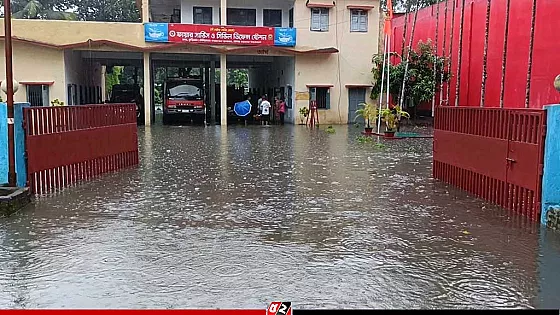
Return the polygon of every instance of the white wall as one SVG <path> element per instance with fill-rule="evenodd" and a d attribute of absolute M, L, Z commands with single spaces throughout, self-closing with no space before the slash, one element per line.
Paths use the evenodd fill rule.
<path fill-rule="evenodd" d="M 54 82 L 49 88 L 49 95 L 50 101 L 56 98 L 63 100 L 65 99 L 65 94 L 63 66 L 63 54 L 60 50 L 23 43 L 15 41 L 13 44 L 13 73 L 14 79 L 20 82 Z M 15 102 L 27 102 L 26 84 L 21 84 L 18 91 L 14 96 Z M 0 81 L 5 79 L 5 58 L 3 53 L 0 53 Z M 4 52 L 4 44 L 2 40 L 0 43 L 0 51 Z M 6 100 L 5 94 L 1 92 L 2 99 Z"/>
<path fill-rule="evenodd" d="M 102 79 L 101 64 L 82 59 L 81 52 L 79 51 L 66 50 L 64 53 L 64 66 L 65 80 L 64 84 L 65 94 L 64 99 L 66 104 L 70 104 L 67 91 L 68 84 L 76 84 L 76 89 L 77 101 L 80 102 L 80 85 L 84 87 L 94 86 L 95 87 L 101 86 Z"/>
<path fill-rule="evenodd" d="M 274 57 L 273 67 L 274 83 L 273 81 L 275 87 L 284 87 L 286 93 L 288 93 L 288 86 L 292 87 L 292 96 L 286 95 L 286 99 L 291 96 L 292 102 L 292 108 L 290 109 L 287 108 L 285 116 L 285 121 L 289 123 L 293 123 L 294 121 L 295 97 L 295 61 L 294 57 Z"/>
<path fill-rule="evenodd" d="M 294 123 L 295 97 L 295 61 L 294 57 L 274 57 L 273 61 L 270 65 L 269 70 L 265 67 L 257 69 L 249 69 L 249 84 L 251 89 L 256 88 L 260 89 L 267 88 L 284 88 L 286 94 L 288 91 L 288 86 L 292 86 L 292 96 L 285 95 L 286 98 L 291 97 L 292 101 L 292 109 L 287 109 L 285 119 L 287 123 Z M 269 95 L 270 99 L 274 97 L 274 95 Z"/>
<path fill-rule="evenodd" d="M 256 26 L 263 26 L 263 9 L 279 9 L 283 10 L 283 16 L 282 27 L 289 27 L 289 11 L 294 5 L 294 0 L 228 0 L 227 2 L 228 8 L 237 8 L 256 9 Z M 220 0 L 183 0 L 181 3 L 181 23 L 188 24 L 193 24 L 193 7 L 199 6 L 204 7 L 213 7 L 213 24 L 218 25 L 220 24 Z"/>

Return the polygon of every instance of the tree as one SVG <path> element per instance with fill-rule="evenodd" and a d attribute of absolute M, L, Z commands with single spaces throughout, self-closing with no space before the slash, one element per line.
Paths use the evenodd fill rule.
<path fill-rule="evenodd" d="M 65 1 L 69 1 L 74 6 L 80 20 L 93 21 L 127 22 L 140 22 L 140 14 L 136 4 L 135 0 L 62 0 Z"/>
<path fill-rule="evenodd" d="M 228 69 L 227 81 L 227 85 L 230 86 L 235 86 L 236 88 L 247 87 L 248 87 L 249 81 L 249 77 L 248 70 L 246 69 Z M 215 75 L 215 79 L 218 84 L 220 81 L 220 70 L 216 70 Z"/>
<path fill-rule="evenodd" d="M 120 66 L 114 66 L 113 68 L 112 66 L 112 71 L 106 73 L 106 79 L 105 83 L 106 87 L 106 91 L 107 95 L 111 95 L 112 89 L 114 85 L 120 84 L 120 81 L 122 73 L 124 69 L 124 67 Z"/>
<path fill-rule="evenodd" d="M 409 8 L 417 8 L 415 7 L 421 8 L 425 7 L 441 2 L 446 1 L 444 0 L 392 0 L 392 2 L 395 12 L 400 13 L 405 13 L 411 9 Z M 384 10 L 386 10 L 386 6 L 387 0 L 381 0 L 381 5 Z"/>
<path fill-rule="evenodd" d="M 400 101 L 401 95 L 405 95 L 404 103 L 414 106 L 424 102 L 431 101 L 435 94 L 440 88 L 437 78 L 442 76 L 444 82 L 448 82 L 450 78 L 450 73 L 445 71 L 446 67 L 444 66 L 448 60 L 444 57 L 436 56 L 431 41 L 425 43 L 419 42 L 416 50 L 410 50 L 410 57 L 408 63 L 408 75 L 404 85 L 404 94 L 401 94 L 403 84 L 406 61 L 402 61 L 398 64 L 390 66 L 390 77 L 389 92 L 393 99 L 394 104 Z M 383 62 L 383 54 L 378 54 L 373 57 L 373 87 L 371 95 L 371 99 L 377 99 L 380 93 L 382 80 Z M 434 64 L 435 66 L 436 76 L 434 76 Z"/>
<path fill-rule="evenodd" d="M 246 69 L 229 69 L 228 72 L 228 85 L 234 85 L 236 88 L 247 87 L 249 78 L 248 75 L 248 70 Z"/>
<path fill-rule="evenodd" d="M 62 20 L 77 20 L 77 15 L 72 12 L 66 12 L 70 7 L 68 1 L 66 0 L 14 0 L 12 6 L 12 17 L 16 19 L 39 19 Z"/>

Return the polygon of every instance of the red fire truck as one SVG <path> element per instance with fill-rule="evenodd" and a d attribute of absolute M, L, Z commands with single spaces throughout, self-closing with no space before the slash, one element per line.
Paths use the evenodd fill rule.
<path fill-rule="evenodd" d="M 163 123 L 168 124 L 174 121 L 187 121 L 204 122 L 206 117 L 205 91 L 203 77 L 187 77 L 185 78 L 169 78 L 165 81 L 163 86 L 164 94 Z"/>

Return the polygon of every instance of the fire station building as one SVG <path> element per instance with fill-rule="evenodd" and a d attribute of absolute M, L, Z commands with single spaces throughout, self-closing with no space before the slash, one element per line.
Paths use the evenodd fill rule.
<path fill-rule="evenodd" d="M 162 67 L 198 68 L 205 79 L 207 90 L 206 106 L 214 112 L 217 122 L 227 123 L 227 106 L 216 106 L 241 101 L 242 96 L 231 93 L 227 86 L 227 69 L 249 69 L 249 91 L 256 95 L 265 94 L 284 97 L 287 105 L 286 122 L 299 123 L 299 109 L 316 100 L 320 123 L 344 124 L 352 120 L 358 104 L 368 100 L 371 86 L 371 57 L 378 52 L 380 21 L 379 0 L 137 0 L 142 16 L 142 23 L 87 22 L 81 21 L 13 20 L 13 65 L 14 77 L 21 85 L 15 96 L 15 102 L 29 102 L 34 106 L 50 106 L 52 100 L 58 99 L 69 105 L 104 103 L 108 97 L 105 87 L 107 74 L 116 65 L 137 67 L 137 79 L 143 95 L 145 125 L 153 124 L 156 110 L 156 70 Z M 0 59 L 0 81 L 5 79 L 5 63 L 3 53 Z M 0 46 L 4 46 L 2 34 Z"/>

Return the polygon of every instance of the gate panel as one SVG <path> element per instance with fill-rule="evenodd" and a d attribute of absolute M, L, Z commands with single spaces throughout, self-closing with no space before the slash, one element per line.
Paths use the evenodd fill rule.
<path fill-rule="evenodd" d="M 544 110 L 521 110 L 466 107 L 437 107 L 434 135 L 434 154 L 433 177 L 463 189 L 475 195 L 536 221 L 539 219 L 540 207 L 546 118 Z"/>
<path fill-rule="evenodd" d="M 136 117 L 136 104 L 112 104 L 106 105 L 45 107 L 26 108 L 24 113 L 26 136 L 26 146 L 28 174 L 28 184 L 33 192 L 41 194 L 48 193 L 83 180 L 89 179 L 102 174 L 138 164 L 138 151 Z"/>

